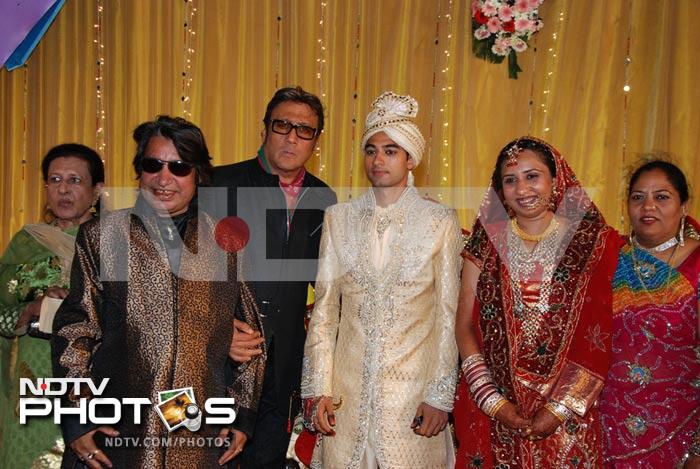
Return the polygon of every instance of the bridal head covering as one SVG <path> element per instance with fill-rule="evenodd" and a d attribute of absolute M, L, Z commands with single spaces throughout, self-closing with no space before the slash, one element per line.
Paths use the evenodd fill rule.
<path fill-rule="evenodd" d="M 418 111 L 418 102 L 409 95 L 399 95 L 392 92 L 384 92 L 371 104 L 372 108 L 366 119 L 365 128 L 362 139 L 361 148 L 364 148 L 370 138 L 378 132 L 383 132 L 392 140 L 407 152 L 416 167 L 420 164 L 426 144 L 423 136 L 414 121 Z M 411 174 L 410 180 L 414 179 Z"/>

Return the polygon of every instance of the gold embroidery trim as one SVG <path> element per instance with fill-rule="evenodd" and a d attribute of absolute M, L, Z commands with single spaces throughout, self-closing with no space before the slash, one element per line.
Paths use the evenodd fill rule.
<path fill-rule="evenodd" d="M 550 399 L 562 404 L 580 416 L 583 417 L 588 410 L 593 404 L 602 390 L 604 383 L 603 378 L 582 366 L 568 360 L 566 360 L 563 367 Z"/>

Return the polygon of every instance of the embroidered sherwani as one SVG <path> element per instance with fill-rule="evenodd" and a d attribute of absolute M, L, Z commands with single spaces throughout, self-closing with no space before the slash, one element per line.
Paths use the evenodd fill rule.
<path fill-rule="evenodd" d="M 343 404 L 336 411 L 336 437 L 324 437 L 314 456 L 325 469 L 360 466 L 369 442 L 380 468 L 444 468 L 446 463 L 445 434 L 430 438 L 415 435 L 410 427 L 418 406 L 423 402 L 447 412 L 452 411 L 458 356 L 454 334 L 460 267 L 460 231 L 455 211 L 421 198 L 415 188 L 410 185 L 396 203 L 386 209 L 377 208 L 372 190 L 353 201 L 332 206 L 325 215 L 316 291 L 316 302 L 306 342 L 302 382 L 302 397 L 331 396 Z"/>

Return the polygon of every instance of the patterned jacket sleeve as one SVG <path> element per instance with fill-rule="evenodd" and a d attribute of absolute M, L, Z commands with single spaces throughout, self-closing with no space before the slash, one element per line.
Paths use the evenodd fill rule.
<path fill-rule="evenodd" d="M 457 380 L 457 372 L 458 352 L 455 337 L 456 310 L 460 283 L 459 279 L 462 262 L 460 254 L 463 246 L 462 241 L 462 236 L 456 213 L 453 209 L 449 209 L 447 216 L 442 223 L 443 227 L 435 260 L 433 266 L 433 271 L 435 280 L 436 308 L 435 312 L 436 316 L 435 328 L 437 336 L 438 355 L 434 368 L 433 377 L 428 386 L 425 402 L 434 407 L 447 412 L 452 411 Z"/>
<path fill-rule="evenodd" d="M 75 255 L 72 265 L 71 276 L 71 289 L 55 316 L 51 341 L 52 353 L 52 365 L 54 377 L 91 378 L 91 363 L 93 354 L 99 345 L 102 335 L 99 314 L 102 286 L 99 280 L 99 224 L 89 222 L 81 226 L 77 237 Z M 67 444 L 96 427 L 90 424 L 79 424 L 78 420 L 63 417 L 61 427 Z M 77 406 L 79 397 L 92 398 L 90 395 L 75 396 L 71 393 L 64 400 L 64 406 Z"/>
<path fill-rule="evenodd" d="M 319 254 L 318 272 L 315 287 L 316 301 L 309 325 L 305 346 L 302 371 L 301 398 L 310 398 L 322 396 L 332 396 L 332 381 L 335 341 L 337 335 L 340 315 L 340 274 L 341 268 L 332 237 L 332 219 L 338 206 L 334 206 L 327 210 L 325 214 Z"/>

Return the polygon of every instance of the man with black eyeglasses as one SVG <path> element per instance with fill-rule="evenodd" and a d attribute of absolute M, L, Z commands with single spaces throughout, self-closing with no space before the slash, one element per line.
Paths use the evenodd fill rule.
<path fill-rule="evenodd" d="M 250 233 L 250 240 L 244 250 L 245 277 L 253 283 L 263 319 L 264 339 L 242 321 L 235 321 L 230 356 L 236 366 L 243 366 L 261 351 L 261 344 L 265 342 L 268 359 L 258 415 L 238 414 L 237 419 L 242 425 L 246 419 L 255 419 L 255 431 L 239 459 L 242 468 L 283 468 L 293 420 L 299 409 L 299 392 L 304 342 L 306 335 L 304 323 L 308 285 L 314 281 L 324 212 L 325 208 L 337 202 L 336 195 L 325 183 L 306 171 L 305 165 L 312 155 L 324 125 L 323 107 L 318 97 L 298 87 L 278 89 L 268 104 L 264 118 L 263 142 L 256 157 L 246 161 L 215 168 L 212 185 L 227 187 L 227 214 L 243 219 Z"/>

